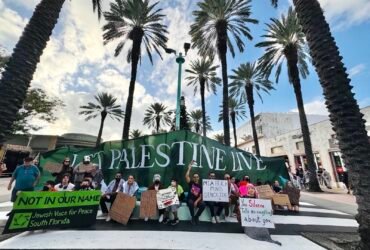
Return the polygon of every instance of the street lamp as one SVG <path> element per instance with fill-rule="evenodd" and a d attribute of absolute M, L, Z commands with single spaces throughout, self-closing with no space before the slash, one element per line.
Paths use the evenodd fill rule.
<path fill-rule="evenodd" d="M 184 46 L 185 56 L 180 52 L 178 56 L 177 55 L 176 50 L 169 48 L 165 48 L 165 52 L 169 54 L 173 53 L 174 54 L 177 56 L 176 61 L 176 63 L 178 63 L 178 78 L 177 97 L 176 116 L 176 121 L 175 126 L 176 124 L 176 130 L 180 130 L 180 116 L 181 88 L 181 71 L 182 65 L 185 61 L 185 58 L 184 58 L 187 54 L 187 53 L 190 48 L 190 43 L 184 43 Z"/>

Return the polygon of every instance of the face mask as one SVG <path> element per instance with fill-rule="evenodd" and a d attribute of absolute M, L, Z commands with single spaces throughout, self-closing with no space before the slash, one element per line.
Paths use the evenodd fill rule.
<path fill-rule="evenodd" d="M 121 178 L 117 178 L 117 176 L 115 179 L 117 182 L 120 181 Z"/>
<path fill-rule="evenodd" d="M 154 184 L 155 183 L 157 185 L 161 182 L 159 180 L 155 180 Z"/>
<path fill-rule="evenodd" d="M 176 186 L 176 182 L 174 181 L 172 181 L 171 184 L 171 186 L 175 187 Z"/>

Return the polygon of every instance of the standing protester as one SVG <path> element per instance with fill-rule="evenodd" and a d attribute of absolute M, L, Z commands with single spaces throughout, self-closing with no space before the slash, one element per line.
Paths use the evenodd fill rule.
<path fill-rule="evenodd" d="M 299 207 L 300 191 L 299 189 L 295 187 L 291 181 L 287 181 L 286 185 L 283 190 L 283 193 L 287 194 L 289 198 L 292 208 L 288 208 L 292 211 L 299 212 Z"/>
<path fill-rule="evenodd" d="M 325 185 L 328 189 L 332 189 L 331 184 L 331 177 L 329 172 L 325 169 L 323 169 L 322 177 Z"/>
<path fill-rule="evenodd" d="M 132 196 L 136 196 L 137 192 L 139 188 L 139 187 L 133 175 L 129 175 L 128 178 L 129 179 L 125 182 L 124 183 L 122 188 L 122 192 L 132 197 Z"/>
<path fill-rule="evenodd" d="M 100 204 L 102 212 L 105 215 L 107 215 L 106 221 L 110 221 L 111 219 L 109 215 L 106 214 L 108 214 L 108 210 L 106 204 L 106 202 L 113 204 L 113 203 L 116 198 L 118 192 L 122 192 L 123 190 L 124 179 L 122 179 L 122 174 L 120 173 L 116 173 L 115 178 L 115 179 L 110 182 L 105 192 L 102 196 L 100 200 Z"/>
<path fill-rule="evenodd" d="M 83 158 L 83 162 L 79 163 L 74 169 L 73 171 L 74 177 L 74 182 L 76 189 L 79 189 L 79 187 L 81 184 L 81 183 L 85 177 L 85 175 L 92 172 L 94 168 L 93 164 L 91 162 L 90 156 L 86 155 Z"/>
<path fill-rule="evenodd" d="M 206 201 L 205 204 L 209 207 L 211 215 L 211 221 L 213 224 L 218 223 L 220 223 L 220 216 L 223 209 L 226 204 L 219 202 L 210 201 Z M 208 176 L 209 179 L 216 179 L 216 175 L 214 172 L 210 172 Z M 215 214 L 215 210 L 217 208 L 216 212 Z"/>
<path fill-rule="evenodd" d="M 180 205 L 177 205 L 175 204 L 168 207 L 167 206 L 164 216 L 163 224 L 167 224 L 169 220 L 169 212 L 172 212 L 174 216 L 174 218 L 171 222 L 171 225 L 177 225 L 179 222 L 177 211 L 181 204 L 181 201 L 183 201 L 185 197 L 183 188 L 182 187 L 179 183 L 178 185 L 178 180 L 174 178 L 172 178 L 170 187 L 168 188 L 173 188 L 175 189 L 179 199 L 180 203 Z"/>
<path fill-rule="evenodd" d="M 70 182 L 70 177 L 72 176 L 68 173 L 64 173 L 66 174 L 63 174 L 62 180 L 59 184 L 58 182 L 55 187 L 56 191 L 72 191 L 74 189 L 75 185 Z"/>
<path fill-rule="evenodd" d="M 225 209 L 225 221 L 229 221 L 228 217 L 232 217 L 232 216 L 235 210 L 236 212 L 236 207 L 238 200 L 239 196 L 240 196 L 238 187 L 235 183 L 235 178 L 230 176 L 229 174 L 225 174 L 224 177 L 224 179 L 228 181 L 228 189 L 229 199 L 229 203 L 226 204 Z"/>
<path fill-rule="evenodd" d="M 18 190 L 19 191 L 34 191 L 34 188 L 38 182 L 38 181 L 40 177 L 40 173 L 37 167 L 33 165 L 32 166 L 33 158 L 31 157 L 25 157 L 23 165 L 18 166 L 15 170 L 8 185 L 8 190 L 12 189 L 12 184 L 15 179 L 16 183 L 12 191 L 11 198 L 11 202 L 15 202 Z"/>
<path fill-rule="evenodd" d="M 70 158 L 66 157 L 63 162 L 62 164 L 62 168 L 61 168 L 60 172 L 52 173 L 52 176 L 56 176 L 55 183 L 61 183 L 63 178 L 64 174 L 68 173 L 72 178 L 73 174 L 73 169 L 70 165 Z M 74 181 L 72 180 L 71 180 L 72 182 Z"/>
<path fill-rule="evenodd" d="M 153 178 L 153 182 L 148 188 L 148 190 L 154 190 L 158 192 L 160 190 L 165 188 L 161 182 L 161 176 L 159 174 L 155 174 Z M 158 218 L 159 223 L 162 223 L 164 216 L 165 209 L 158 209 L 159 215 L 159 220 Z M 145 221 L 149 220 L 148 219 L 148 217 L 145 217 Z"/>
<path fill-rule="evenodd" d="M 189 192 L 188 196 L 187 203 L 190 213 L 192 217 L 191 222 L 194 225 L 199 223 L 199 216 L 201 215 L 205 208 L 205 204 L 202 200 L 202 184 L 201 186 L 199 175 L 195 173 L 194 173 L 191 181 L 190 177 L 190 173 L 192 168 L 192 164 L 196 163 L 193 159 L 188 165 L 188 169 L 185 175 L 185 179 L 189 186 Z M 199 208 L 198 209 L 195 215 L 195 208 Z"/>

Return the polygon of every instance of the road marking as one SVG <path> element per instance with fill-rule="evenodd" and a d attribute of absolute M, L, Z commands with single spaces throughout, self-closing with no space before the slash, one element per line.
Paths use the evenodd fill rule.
<path fill-rule="evenodd" d="M 304 202 L 299 202 L 300 205 L 309 206 L 317 206 L 315 205 L 310 203 Z"/>
<path fill-rule="evenodd" d="M 331 226 L 352 227 L 358 227 L 358 224 L 356 220 L 352 219 L 330 218 L 323 217 L 303 216 L 290 216 L 278 215 L 274 215 L 273 218 L 273 222 L 276 224 L 286 224 L 307 225 L 320 225 Z"/>
<path fill-rule="evenodd" d="M 13 203 L 9 201 L 10 202 L 4 202 L 0 203 L 0 207 L 12 207 L 13 205 Z"/>
<path fill-rule="evenodd" d="M 343 215 L 349 215 L 349 214 L 334 210 L 325 209 L 317 208 L 311 208 L 301 207 L 300 206 L 299 211 L 306 212 L 324 213 L 336 214 Z"/>

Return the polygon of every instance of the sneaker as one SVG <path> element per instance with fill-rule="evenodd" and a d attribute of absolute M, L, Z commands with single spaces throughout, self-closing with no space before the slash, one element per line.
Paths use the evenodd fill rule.
<path fill-rule="evenodd" d="M 216 216 L 216 222 L 219 223 L 220 223 L 220 217 L 218 216 Z"/>
<path fill-rule="evenodd" d="M 218 223 L 216 221 L 216 217 L 212 217 L 211 222 L 214 224 Z"/>
<path fill-rule="evenodd" d="M 175 219 L 171 221 L 171 225 L 174 226 L 178 224 L 179 223 L 179 219 Z"/>
<path fill-rule="evenodd" d="M 144 221 L 147 222 L 149 218 L 147 216 L 146 218 L 145 216 Z"/>
<path fill-rule="evenodd" d="M 162 213 L 159 217 L 158 221 L 160 222 L 158 223 L 162 223 L 164 218 L 163 214 Z"/>
<path fill-rule="evenodd" d="M 169 221 L 169 219 L 168 218 L 164 218 L 163 220 L 163 224 L 167 224 Z"/>
<path fill-rule="evenodd" d="M 106 223 L 107 222 L 111 221 L 111 217 L 108 215 L 106 219 Z"/>

